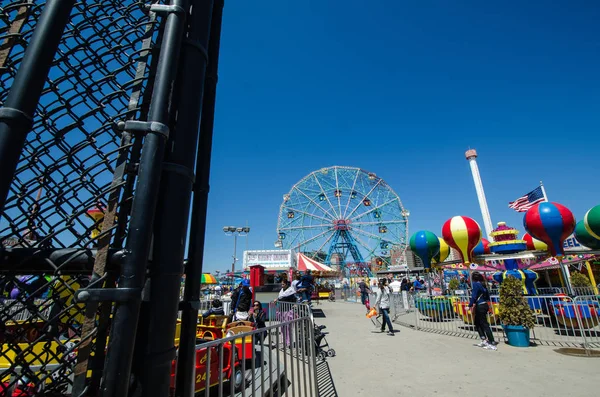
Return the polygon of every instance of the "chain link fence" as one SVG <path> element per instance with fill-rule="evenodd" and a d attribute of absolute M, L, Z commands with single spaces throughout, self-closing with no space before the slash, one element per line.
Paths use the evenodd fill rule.
<path fill-rule="evenodd" d="M 80 0 L 71 4 L 70 14 L 41 93 L 0 217 L 1 267 L 0 302 L 0 396 L 70 395 L 78 374 L 88 391 L 99 387 L 113 303 L 86 304 L 76 301 L 77 291 L 82 288 L 106 288 L 115 286 L 114 253 L 123 247 L 126 238 L 139 158 L 145 136 L 124 130 L 124 121 L 146 119 L 152 88 L 152 67 L 155 62 L 155 47 L 160 38 L 161 17 L 148 9 L 151 2 L 130 0 L 102 1 Z M 19 70 L 27 62 L 25 54 L 46 7 L 55 6 L 57 2 L 25 0 L 0 3 L 0 105 L 5 107 Z"/>

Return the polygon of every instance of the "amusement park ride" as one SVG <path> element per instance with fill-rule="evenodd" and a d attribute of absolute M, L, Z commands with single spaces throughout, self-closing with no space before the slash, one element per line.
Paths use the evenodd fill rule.
<path fill-rule="evenodd" d="M 288 193 L 284 195 L 279 214 L 277 231 L 278 239 L 276 246 L 302 253 L 339 269 L 344 275 L 370 275 L 373 267 L 386 268 L 400 261 L 406 250 L 408 238 L 408 222 L 409 212 L 403 206 L 398 196 L 386 182 L 375 174 L 358 168 L 338 166 L 333 166 L 312 172 L 294 185 Z"/>

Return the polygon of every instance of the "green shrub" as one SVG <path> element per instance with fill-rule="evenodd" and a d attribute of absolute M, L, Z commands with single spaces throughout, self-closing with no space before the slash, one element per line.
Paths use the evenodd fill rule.
<path fill-rule="evenodd" d="M 578 272 L 575 272 L 571 274 L 571 283 L 573 287 L 591 287 L 591 283 L 589 279 L 586 275 L 583 274 Z"/>
<path fill-rule="evenodd" d="M 523 295 L 523 286 L 521 281 L 513 277 L 508 277 L 502 281 L 500 291 L 499 316 L 501 321 L 504 325 L 521 326 L 531 329 L 535 326 L 535 317 L 533 311 L 529 306 Z"/>
<path fill-rule="evenodd" d="M 448 288 L 450 291 L 454 291 L 458 289 L 459 285 L 460 284 L 458 279 L 454 278 L 453 278 L 449 281 Z"/>

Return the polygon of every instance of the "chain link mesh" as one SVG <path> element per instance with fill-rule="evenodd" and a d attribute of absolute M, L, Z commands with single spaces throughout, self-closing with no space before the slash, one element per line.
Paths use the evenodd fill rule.
<path fill-rule="evenodd" d="M 150 1 L 76 1 L 56 55 L 35 114 L 33 127 L 27 138 L 0 221 L 0 242 L 5 250 L 69 248 L 78 249 L 98 248 L 98 238 L 110 234 L 111 248 L 119 248 L 125 238 L 129 204 L 134 190 L 135 166 L 143 140 L 120 130 L 118 123 L 130 119 L 144 119 L 151 89 L 150 67 L 153 47 L 157 40 L 159 23 L 156 14 L 147 11 Z M 48 263 L 54 271 L 22 276 L 17 263 L 4 263 L 0 268 L 0 396 L 69 395 L 73 384 L 73 370 L 82 341 L 92 341 L 91 357 L 104 354 L 104 343 L 96 341 L 98 326 L 106 328 L 111 307 L 92 305 L 92 323 L 97 325 L 82 336 L 86 305 L 75 302 L 74 295 L 79 288 L 89 286 L 91 273 L 64 275 L 59 265 Z M 45 5 L 44 1 L 4 1 L 0 6 L 0 106 L 4 103 Z M 115 203 L 116 224 L 102 225 L 107 208 L 112 211 L 111 201 Z M 114 283 L 114 277 L 101 274 L 96 287 L 106 286 L 107 281 Z M 88 380 L 96 368 L 89 366 L 85 372 Z"/>

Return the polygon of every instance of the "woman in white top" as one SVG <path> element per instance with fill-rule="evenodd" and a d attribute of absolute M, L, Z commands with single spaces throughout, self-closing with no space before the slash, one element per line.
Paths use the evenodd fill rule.
<path fill-rule="evenodd" d="M 378 311 L 382 314 L 383 318 L 381 329 L 381 333 L 385 332 L 385 327 L 387 323 L 388 329 L 388 335 L 394 336 L 394 332 L 389 314 L 391 301 L 391 293 L 389 288 L 387 279 L 383 278 L 384 279 L 380 279 L 378 287 L 376 290 L 377 295 L 375 305 L 378 309 Z"/>

